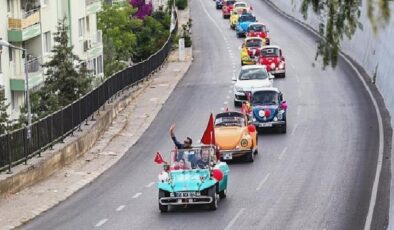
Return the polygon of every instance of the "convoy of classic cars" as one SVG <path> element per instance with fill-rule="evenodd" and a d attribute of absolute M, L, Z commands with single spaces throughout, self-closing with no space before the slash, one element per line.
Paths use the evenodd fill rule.
<path fill-rule="evenodd" d="M 205 205 L 211 210 L 217 210 L 218 200 L 226 197 L 229 172 L 229 167 L 226 162 L 235 159 L 242 159 L 248 162 L 253 162 L 258 151 L 258 133 L 267 128 L 275 129 L 281 133 L 286 133 L 287 127 L 287 103 L 284 99 L 283 94 L 279 89 L 273 86 L 273 78 L 278 77 L 285 78 L 286 70 L 285 60 L 281 47 L 273 45 L 266 24 L 258 21 L 252 12 L 253 8 L 244 2 L 233 0 L 214 0 L 216 9 L 221 9 L 223 18 L 229 18 L 230 28 L 235 30 L 237 38 L 245 37 L 242 43 L 240 55 L 241 69 L 239 75 L 232 78 L 234 85 L 234 105 L 236 109 L 239 105 L 241 111 L 226 111 L 216 114 L 215 118 L 211 115 L 207 128 L 201 141 L 201 145 L 186 149 L 176 149 L 171 152 L 169 162 L 165 161 L 158 152 L 154 161 L 159 164 L 164 163 L 163 170 L 159 175 L 159 180 L 157 186 L 159 190 L 158 201 L 160 212 L 167 212 L 171 206 Z M 203 139 L 207 133 L 210 140 L 207 144 Z"/>

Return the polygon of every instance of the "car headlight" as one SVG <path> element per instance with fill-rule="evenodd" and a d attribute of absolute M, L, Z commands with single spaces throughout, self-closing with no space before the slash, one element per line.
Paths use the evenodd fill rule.
<path fill-rule="evenodd" d="M 276 116 L 273 118 L 273 122 L 274 120 L 275 122 L 279 120 L 278 119 Z"/>
<path fill-rule="evenodd" d="M 274 64 L 276 63 L 271 63 L 270 68 L 273 69 L 274 69 L 276 65 Z"/>
<path fill-rule="evenodd" d="M 278 117 L 279 120 L 283 120 L 284 118 L 284 116 L 283 116 L 285 112 L 285 110 L 279 110 Z"/>
<path fill-rule="evenodd" d="M 279 69 L 284 69 L 284 63 L 282 61 L 279 65 Z"/>
<path fill-rule="evenodd" d="M 256 118 L 254 116 L 252 120 L 254 121 L 252 122 L 256 122 Z"/>
<path fill-rule="evenodd" d="M 264 117 L 265 115 L 265 111 L 264 110 L 260 110 L 258 113 L 260 117 Z"/>
<path fill-rule="evenodd" d="M 248 145 L 248 140 L 244 138 L 245 139 L 242 139 L 240 144 L 241 144 L 242 147 L 247 147 Z"/>

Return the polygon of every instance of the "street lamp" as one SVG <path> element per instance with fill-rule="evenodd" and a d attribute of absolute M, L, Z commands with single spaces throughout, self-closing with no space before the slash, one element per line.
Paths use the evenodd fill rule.
<path fill-rule="evenodd" d="M 31 122 L 32 124 L 31 107 L 29 93 L 28 74 L 27 62 L 25 60 L 25 67 L 24 65 L 25 71 L 25 88 L 26 98 L 28 117 L 27 135 L 27 139 L 30 139 L 31 137 Z M 25 52 L 25 56 L 27 59 L 28 54 L 26 49 L 19 47 L 13 45 L 6 41 L 0 39 L 0 47 L 8 47 L 20 50 Z"/>

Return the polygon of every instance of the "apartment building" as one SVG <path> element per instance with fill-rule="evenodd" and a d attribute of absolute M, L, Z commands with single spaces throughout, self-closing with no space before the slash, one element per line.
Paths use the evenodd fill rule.
<path fill-rule="evenodd" d="M 54 44 L 53 33 L 55 32 L 58 21 L 64 18 L 69 26 L 69 33 L 70 43 L 73 47 L 73 51 L 81 60 L 86 61 L 94 76 L 98 78 L 103 77 L 103 53 L 102 36 L 101 31 L 97 30 L 97 13 L 102 9 L 102 4 L 100 0 L 0 0 L 0 38 L 7 41 L 13 45 L 19 47 L 26 49 L 27 53 L 13 48 L 3 47 L 0 56 L 0 89 L 3 90 L 9 104 L 9 112 L 11 119 L 15 119 L 19 116 L 20 108 L 25 102 L 25 79 L 26 69 L 28 77 L 29 89 L 33 90 L 43 84 L 44 80 L 44 71 L 41 65 L 51 59 L 51 51 Z"/>

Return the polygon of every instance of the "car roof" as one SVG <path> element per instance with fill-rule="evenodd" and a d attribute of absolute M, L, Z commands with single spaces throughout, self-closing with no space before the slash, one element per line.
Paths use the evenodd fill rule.
<path fill-rule="evenodd" d="M 233 116 L 244 117 L 244 114 L 240 112 L 232 111 L 227 111 L 229 112 L 224 112 L 218 113 L 215 117 L 215 118 L 218 117 L 224 117 Z"/>
<path fill-rule="evenodd" d="M 250 23 L 249 26 L 256 25 L 261 25 L 266 26 L 266 24 L 259 22 L 252 22 L 254 23 Z"/>
<path fill-rule="evenodd" d="M 280 90 L 278 88 L 274 87 L 264 87 L 259 88 L 255 90 L 253 90 L 253 93 L 263 91 L 274 91 L 278 93 L 280 93 Z"/>
<path fill-rule="evenodd" d="M 248 5 L 246 2 L 240 1 L 236 1 L 235 5 L 236 4 L 243 4 Z"/>
<path fill-rule="evenodd" d="M 249 69 L 253 69 L 260 68 L 265 69 L 267 68 L 262 65 L 245 65 L 241 67 L 241 70 Z"/>
<path fill-rule="evenodd" d="M 275 45 L 266 45 L 268 46 L 263 46 L 263 49 L 270 48 L 274 48 L 281 49 L 279 46 Z"/>

